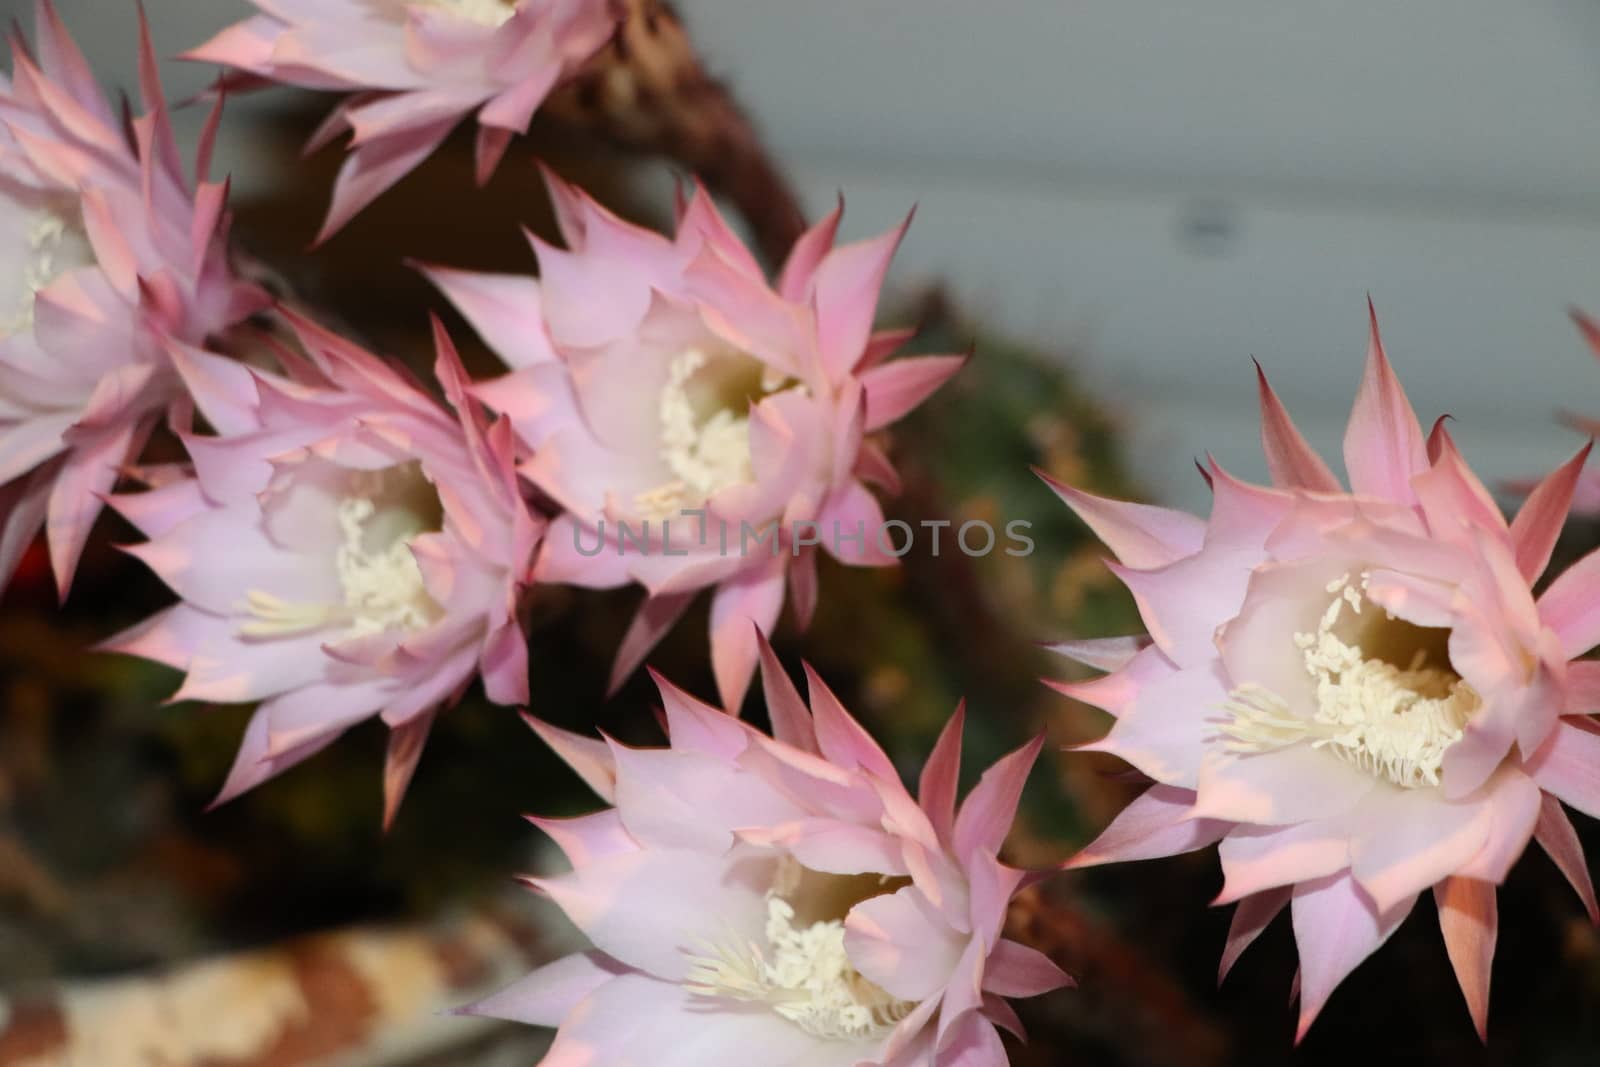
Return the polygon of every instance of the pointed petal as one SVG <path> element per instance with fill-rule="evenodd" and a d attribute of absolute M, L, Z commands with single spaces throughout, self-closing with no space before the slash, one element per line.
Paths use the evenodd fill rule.
<path fill-rule="evenodd" d="M 1218 985 L 1222 983 L 1244 951 L 1254 942 L 1289 901 L 1293 892 L 1293 886 L 1281 886 L 1248 896 L 1239 901 L 1234 910 L 1226 944 L 1219 964 Z"/>
<path fill-rule="evenodd" d="M 788 570 L 788 580 L 792 609 L 797 629 L 802 632 L 808 630 L 814 618 L 818 600 L 817 551 L 812 546 L 798 552 L 794 557 Z"/>
<path fill-rule="evenodd" d="M 477 130 L 475 146 L 475 181 L 479 187 L 487 185 L 505 154 L 516 131 L 489 125 L 480 125 Z"/>
<path fill-rule="evenodd" d="M 576 1007 L 603 985 L 629 970 L 601 952 L 592 950 L 567 956 L 545 965 L 501 990 L 459 1010 L 463 1014 L 509 1020 L 535 1026 L 554 1028 L 561 1026 Z"/>
<path fill-rule="evenodd" d="M 1492 961 L 1495 950 L 1498 926 L 1495 887 L 1489 883 L 1463 878 L 1449 878 L 1435 886 L 1434 892 L 1438 908 L 1440 925 L 1447 951 L 1480 1039 L 1487 1041 L 1487 1019 Z"/>
<path fill-rule="evenodd" d="M 721 584 L 713 595 L 710 619 L 712 662 L 722 706 L 731 714 L 739 715 L 759 657 L 757 633 L 770 634 L 776 626 L 782 607 L 785 581 L 784 560 L 780 556 L 769 564 L 737 576 Z"/>
<path fill-rule="evenodd" d="M 695 598 L 696 592 L 649 596 L 635 615 L 619 646 L 614 659 L 607 687 L 608 695 L 614 695 L 634 673 L 660 641 L 676 624 Z"/>
<path fill-rule="evenodd" d="M 1445 418 L 1440 418 L 1429 438 L 1428 451 L 1432 461 L 1431 469 L 1413 478 L 1412 484 L 1432 534 L 1441 539 L 1463 539 L 1471 529 L 1502 530 L 1507 528 L 1504 517 L 1488 490 L 1462 457 L 1447 429 Z"/>
<path fill-rule="evenodd" d="M 100 434 L 94 441 L 77 447 L 68 455 L 55 480 L 48 499 L 46 524 L 49 552 L 60 595 L 65 599 L 91 530 L 103 507 L 103 500 L 131 456 L 140 446 L 149 429 L 148 419 L 144 425 L 130 425 L 114 431 Z"/>
<path fill-rule="evenodd" d="M 1600 818 L 1600 730 L 1593 726 L 1578 726 L 1577 722 L 1586 720 L 1562 719 L 1557 725 L 1550 738 L 1524 767 L 1541 789 L 1590 816 Z"/>
<path fill-rule="evenodd" d="M 1577 658 L 1600 643 L 1600 597 L 1595 594 L 1600 585 L 1600 548 L 1569 567 L 1548 586 L 1537 601 L 1540 620 L 1557 634 L 1567 658 Z"/>
<path fill-rule="evenodd" d="M 967 356 L 947 355 L 943 356 L 918 356 L 893 360 L 871 369 L 861 375 L 861 383 L 866 395 L 865 431 L 871 433 L 890 425 L 914 410 L 966 365 Z"/>
<path fill-rule="evenodd" d="M 942 730 L 933 750 L 923 768 L 919 782 L 918 802 L 932 824 L 941 842 L 949 843 L 953 841 L 966 710 L 963 700 Z"/>
<path fill-rule="evenodd" d="M 444 119 L 362 144 L 347 156 L 338 173 L 329 212 L 315 243 L 320 245 L 336 234 L 357 214 L 409 173 L 440 145 L 460 119 L 460 115 L 452 115 Z"/>
<path fill-rule="evenodd" d="M 801 304 L 805 301 L 818 266 L 833 248 L 844 208 L 842 195 L 835 209 L 827 216 L 807 230 L 794 244 L 780 274 L 777 291 L 787 301 Z"/>
<path fill-rule="evenodd" d="M 1529 582 L 1536 581 L 1544 570 L 1567 519 L 1574 492 L 1593 446 L 1592 440 L 1570 460 L 1544 479 L 1528 496 L 1511 524 L 1511 535 L 1518 569 Z"/>
<path fill-rule="evenodd" d="M 1352 490 L 1358 494 L 1376 496 L 1408 505 L 1415 500 L 1409 480 L 1428 466 L 1423 435 L 1417 417 L 1384 352 L 1377 325 L 1376 315 L 1369 302 L 1371 341 L 1365 373 L 1345 435 L 1344 454 Z"/>
<path fill-rule="evenodd" d="M 962 804 L 953 833 L 953 847 L 958 858 L 964 859 L 976 852 L 998 853 L 1011 828 L 1026 780 L 1043 746 L 1043 734 L 1004 757 L 987 770 Z"/>
<path fill-rule="evenodd" d="M 877 237 L 835 248 L 822 259 L 815 272 L 813 298 L 816 311 L 818 344 L 828 378 L 838 381 L 848 374 L 864 354 L 872 329 L 879 297 L 890 263 L 911 221 L 909 215 L 900 226 Z"/>
<path fill-rule="evenodd" d="M 1342 491 L 1342 486 L 1324 461 L 1304 439 L 1268 382 L 1259 361 L 1256 365 L 1261 411 L 1261 439 L 1273 483 L 1276 487 L 1335 493 Z"/>
<path fill-rule="evenodd" d="M 389 736 L 384 773 L 384 826 L 386 830 L 392 827 L 400 804 L 415 772 L 435 717 L 432 712 L 417 717 L 392 729 Z"/>
<path fill-rule="evenodd" d="M 806 663 L 805 667 L 810 705 L 820 751 L 828 761 L 846 769 L 860 767 L 869 773 L 887 781 L 898 781 L 898 774 L 889 758 L 861 725 L 844 707 L 837 697 L 810 665 Z"/>
<path fill-rule="evenodd" d="M 1008 1061 L 1004 1046 L 994 1026 L 977 1010 L 960 1017 L 942 1037 L 936 1062 L 938 1067 L 999 1067 Z"/>
<path fill-rule="evenodd" d="M 77 103 L 96 117 L 105 126 L 114 127 L 114 118 L 92 69 L 60 18 L 52 2 L 35 4 L 35 43 L 40 64 L 49 77 L 63 86 Z"/>
<path fill-rule="evenodd" d="M 1109 863 L 1172 856 L 1206 847 L 1221 839 L 1233 824 L 1220 820 L 1191 818 L 1196 794 L 1191 790 L 1156 784 L 1133 800 L 1098 837 L 1064 865 L 1067 870 Z"/>
<path fill-rule="evenodd" d="M 1026 1043 L 1028 1039 L 1026 1030 L 1014 1008 L 1004 998 L 986 993 L 983 999 L 982 1015 L 998 1028 L 1004 1030 L 1014 1036 L 1018 1041 Z"/>
<path fill-rule="evenodd" d="M 26 552 L 45 523 L 49 497 L 56 470 L 55 465 L 45 465 L 28 477 L 16 479 L 0 488 L 0 594 L 4 591 Z"/>
<path fill-rule="evenodd" d="M 1291 909 L 1296 940 L 1299 947 L 1301 1006 L 1296 1041 L 1301 1040 L 1337 985 L 1390 937 L 1413 907 L 1416 898 L 1406 900 L 1386 914 L 1380 914 L 1367 895 L 1346 872 L 1295 886 Z"/>
<path fill-rule="evenodd" d="M 1059 482 L 1041 471 L 1035 471 L 1094 532 L 1125 566 L 1141 569 L 1161 567 L 1193 554 L 1201 548 L 1205 534 L 1205 523 L 1195 516 L 1165 508 L 1099 497 Z"/>
<path fill-rule="evenodd" d="M 318 753 L 336 740 L 341 731 L 335 731 L 269 757 L 269 712 L 263 708 L 253 713 L 232 768 L 221 791 L 211 806 L 215 807 L 226 803 L 274 776 Z"/>
<path fill-rule="evenodd" d="M 1150 640 L 1147 635 L 1139 634 L 1117 637 L 1061 642 L 1045 646 L 1046 650 L 1065 657 L 1100 671 L 1109 672 L 1118 671 L 1127 666 L 1138 652 L 1150 645 Z"/>
<path fill-rule="evenodd" d="M 757 635 L 764 700 L 767 708 L 773 737 L 780 742 L 812 754 L 818 754 L 816 733 L 813 727 L 811 715 L 789 675 L 783 668 L 765 635 L 758 631 Z"/>
<path fill-rule="evenodd" d="M 1047 956 L 1035 949 L 1008 939 L 1001 939 L 995 946 L 986 963 L 983 984 L 983 990 L 1004 997 L 1032 997 L 1075 984 L 1073 979 Z"/>
<path fill-rule="evenodd" d="M 473 272 L 418 264 L 417 269 L 449 299 L 485 341 L 513 370 L 557 360 L 541 317 L 541 291 L 537 279 L 520 275 Z"/>
<path fill-rule="evenodd" d="M 258 410 L 259 397 L 254 373 L 244 364 L 174 340 L 168 343 L 168 355 L 201 413 L 219 435 L 244 434 L 261 428 Z"/>
<path fill-rule="evenodd" d="M 1600 925 L 1600 909 L 1581 843 L 1559 800 L 1549 795 L 1543 795 L 1540 814 L 1534 837 L 1577 892 L 1592 922 Z"/>
<path fill-rule="evenodd" d="M 616 763 L 611 748 L 603 741 L 584 737 L 551 725 L 525 713 L 523 719 L 604 801 L 616 804 Z"/>

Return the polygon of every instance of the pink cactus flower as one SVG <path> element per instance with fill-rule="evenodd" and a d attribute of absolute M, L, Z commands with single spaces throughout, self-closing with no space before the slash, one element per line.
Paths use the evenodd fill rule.
<path fill-rule="evenodd" d="M 658 679 L 671 747 L 642 750 L 584 738 L 530 719 L 530 723 L 612 807 L 571 820 L 532 819 L 566 852 L 572 872 L 528 882 L 559 905 L 594 945 L 544 968 L 467 1011 L 559 1029 L 545 1067 L 642 1067 L 668 1059 L 712 1066 L 760 1062 L 780 1067 L 1002 1067 L 1008 1061 L 995 1027 L 1021 1030 L 1006 998 L 1033 996 L 1071 984 L 1070 978 L 1039 952 L 1000 936 L 1008 901 L 1027 876 L 996 860 L 1041 739 L 998 761 L 956 810 L 963 715 L 959 708 L 936 745 L 914 800 L 884 753 L 809 668 L 810 709 L 762 641 L 763 678 L 776 735 L 772 738 Z"/>
<path fill-rule="evenodd" d="M 620 20 L 615 0 L 253 0 L 260 13 L 227 29 L 185 57 L 229 67 L 261 79 L 346 94 L 307 148 L 313 151 L 349 130 L 352 149 L 337 178 L 332 206 L 319 240 L 326 239 L 429 156 L 464 118 L 477 112 L 477 180 L 487 182 L 515 134 L 524 132 L 545 96 L 608 43 Z"/>
<path fill-rule="evenodd" d="M 489 699 L 507 705 L 528 700 L 527 654 L 521 614 L 542 523 L 525 504 L 515 472 L 510 425 L 502 420 L 491 427 L 465 391 L 466 378 L 447 336 L 436 325 L 437 375 L 454 410 L 444 409 L 395 368 L 302 318 L 290 317 L 311 364 L 284 353 L 293 380 L 272 377 L 194 349 L 176 350 L 175 363 L 216 436 L 185 435 L 194 475 L 113 499 L 117 509 L 150 539 L 127 550 L 150 566 L 182 601 L 109 644 L 109 648 L 158 661 L 188 672 L 174 699 L 259 703 L 219 804 L 313 755 L 361 720 L 378 714 L 392 730 L 385 779 L 386 819 L 393 818 L 438 708 L 455 700 L 480 673 Z"/>
<path fill-rule="evenodd" d="M 1288 904 L 1300 953 L 1301 1037 L 1340 981 L 1390 936 L 1424 890 L 1433 890 L 1448 951 L 1479 1032 L 1485 1032 L 1498 886 L 1532 838 L 1544 846 L 1596 915 L 1594 895 L 1578 841 L 1560 803 L 1600 816 L 1600 732 L 1590 714 L 1600 709 L 1600 662 L 1577 659 L 1600 641 L 1600 553 L 1587 557 L 1533 596 L 1564 521 L 1588 448 L 1539 484 L 1509 525 L 1458 452 L 1441 419 L 1426 437 L 1384 354 L 1373 318 L 1370 358 L 1343 444 L 1349 492 L 1303 439 L 1262 376 L 1262 439 L 1274 485 L 1247 485 L 1210 464 L 1214 503 L 1209 521 L 1167 509 L 1101 499 L 1060 484 L 1055 489 L 1118 556 L 1113 568 L 1136 598 L 1150 636 L 1062 644 L 1058 651 L 1109 674 L 1059 689 L 1116 717 L 1108 737 L 1086 747 L 1122 757 L 1155 782 L 1071 863 L 1079 866 L 1176 854 L 1218 843 L 1226 882 L 1217 903 L 1238 902 L 1222 973 L 1281 908 Z"/>
<path fill-rule="evenodd" d="M 132 122 L 130 139 L 48 0 L 37 3 L 37 55 L 13 37 L 11 78 L 0 77 L 0 589 L 40 527 L 48 527 L 51 560 L 62 596 L 66 596 L 87 536 L 119 469 L 135 457 L 157 417 L 182 391 L 164 350 L 169 339 L 195 344 L 265 305 L 264 294 L 232 275 L 226 259 L 226 186 L 204 180 L 215 121 L 201 142 L 197 187 L 191 189 L 177 153 L 147 32 L 141 38 L 141 86 L 147 112 Z"/>
<path fill-rule="evenodd" d="M 889 531 L 868 481 L 895 492 L 897 477 L 874 435 L 913 409 L 961 367 L 964 356 L 888 359 L 909 337 L 908 331 L 871 332 L 880 289 L 904 229 L 834 248 L 839 210 L 799 239 L 774 289 L 701 188 L 682 206 L 675 240 L 628 224 L 552 176 L 548 181 L 568 248 L 562 251 L 535 240 L 540 279 L 429 269 L 429 275 L 514 371 L 477 389 L 490 407 L 508 414 L 531 453 L 523 472 L 566 511 L 553 524 L 537 569 L 541 580 L 599 588 L 641 583 L 649 595 L 617 656 L 612 686 L 627 678 L 702 589 L 715 587 L 711 611 L 712 658 L 723 706 L 739 708 L 757 662 L 755 631 L 772 632 L 789 586 L 802 627 L 815 607 L 817 546 L 849 565 L 890 565 L 905 545 Z"/>

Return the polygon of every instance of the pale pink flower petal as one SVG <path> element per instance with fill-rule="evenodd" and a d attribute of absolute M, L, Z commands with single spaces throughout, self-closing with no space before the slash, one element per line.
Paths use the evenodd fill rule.
<path fill-rule="evenodd" d="M 519 703 L 528 693 L 526 641 L 519 620 L 543 526 L 524 499 L 514 469 L 509 426 L 490 427 L 467 393 L 458 356 L 436 323 L 437 376 L 453 408 L 440 406 L 407 375 L 299 316 L 287 316 L 309 358 L 296 382 L 241 370 L 204 353 L 173 346 L 174 362 L 218 436 L 183 435 L 194 463 L 192 477 L 113 501 L 151 540 L 126 549 L 151 567 L 184 601 L 113 646 L 175 666 L 187 673 L 175 699 L 261 703 L 223 796 L 229 798 L 305 758 L 362 719 L 378 716 L 393 730 L 385 772 L 385 820 L 390 822 L 413 775 L 434 716 L 481 674 L 490 699 Z"/>
<path fill-rule="evenodd" d="M 535 971 L 495 994 L 462 1009 L 464 1014 L 507 1019 L 536 1026 L 557 1027 L 587 998 L 612 979 L 629 972 L 627 968 L 599 952 L 591 951 L 566 956 Z"/>
<path fill-rule="evenodd" d="M 1337 985 L 1391 936 L 1416 903 L 1413 897 L 1382 913 L 1348 874 L 1336 874 L 1295 886 L 1291 907 L 1296 938 L 1301 950 L 1300 987 L 1301 1008 L 1296 1040 L 1302 1039 Z"/>
<path fill-rule="evenodd" d="M 1261 410 L 1261 438 L 1273 484 L 1281 488 L 1296 488 L 1319 492 L 1340 492 L 1342 487 L 1325 462 L 1304 439 L 1268 382 L 1264 370 L 1256 363 Z"/>
<path fill-rule="evenodd" d="M 1576 832 L 1557 799 L 1545 793 L 1541 798 L 1541 807 L 1534 837 L 1578 893 L 1592 922 L 1600 924 L 1600 908 L 1581 844 Z"/>
<path fill-rule="evenodd" d="M 918 803 L 928 817 L 941 842 L 953 842 L 966 709 L 963 700 L 943 728 L 919 778 Z"/>
<path fill-rule="evenodd" d="M 1562 720 L 1546 744 L 1528 766 L 1529 773 L 1544 791 L 1591 817 L 1600 818 L 1600 730 L 1585 720 Z"/>
<path fill-rule="evenodd" d="M 1518 567 L 1528 582 L 1536 581 L 1543 572 L 1567 519 L 1574 492 L 1593 445 L 1588 443 L 1566 464 L 1554 471 L 1529 494 L 1511 525 L 1511 533 L 1515 548 Z"/>
<path fill-rule="evenodd" d="M 961 715 L 946 732 L 925 775 L 920 803 L 907 793 L 895 768 L 812 671 L 809 709 L 758 635 L 765 690 L 776 701 L 771 717 L 804 748 L 765 735 L 658 679 L 671 747 L 645 750 L 608 745 L 609 761 L 597 758 L 594 744 L 534 723 L 587 779 L 595 780 L 617 807 L 579 820 L 539 820 L 570 858 L 572 872 L 529 882 L 561 907 L 595 949 L 552 964 L 467 1011 L 559 1027 L 547 1064 L 656 1065 L 741 1064 L 757 1050 L 763 1062 L 804 1067 L 905 1067 L 955 1064 L 1003 1067 L 1006 1055 L 993 1026 L 1021 1029 L 1004 997 L 1034 996 L 1071 984 L 1071 979 L 1041 953 L 999 937 L 1009 903 L 1025 876 L 995 859 L 1037 742 L 1000 762 L 954 815 Z"/>
<path fill-rule="evenodd" d="M 1219 851 L 1225 878 L 1224 888 L 1213 903 L 1223 904 L 1244 900 L 1271 890 L 1321 878 L 1347 869 L 1351 862 L 1350 829 L 1344 820 L 1328 819 L 1276 827 L 1244 826 L 1219 830 L 1217 836 L 1222 838 Z"/>
<path fill-rule="evenodd" d="M 1078 748 L 1115 754 L 1158 782 L 1129 806 L 1070 866 L 1175 854 L 1217 841 L 1226 879 L 1217 903 L 1241 902 L 1223 955 L 1222 974 L 1291 896 L 1302 977 L 1301 1037 L 1339 981 L 1385 940 L 1425 889 L 1438 893 L 1451 957 L 1481 1031 L 1493 934 L 1492 892 L 1537 837 L 1591 909 L 1594 893 L 1562 802 L 1600 816 L 1600 674 L 1583 657 L 1600 639 L 1600 552 L 1558 574 L 1537 602 L 1533 595 L 1577 489 L 1587 448 L 1540 485 L 1509 525 L 1440 420 L 1427 440 L 1383 350 L 1374 321 L 1366 371 L 1344 442 L 1354 492 L 1344 493 L 1258 372 L 1263 442 L 1275 487 L 1250 486 L 1209 463 L 1201 469 L 1214 494 L 1207 522 L 1155 508 L 1104 501 L 1068 487 L 1056 489 L 1121 558 L 1109 567 L 1131 590 L 1151 638 L 1064 642 L 1057 651 L 1110 673 L 1088 682 L 1050 683 L 1060 692 L 1104 709 L 1116 719 L 1105 738 Z"/>
<path fill-rule="evenodd" d="M 904 227 L 869 241 L 835 248 L 837 213 L 802 236 L 775 286 L 702 187 L 680 201 L 672 239 L 628 223 L 547 172 L 546 180 L 567 247 L 531 241 L 541 269 L 538 281 L 428 267 L 425 271 L 513 369 L 511 375 L 473 388 L 474 394 L 511 420 L 527 453 L 521 472 L 562 508 L 538 565 L 539 579 L 603 589 L 636 582 L 650 597 L 614 661 L 613 687 L 634 671 L 697 591 L 712 589 L 711 654 L 722 700 L 731 708 L 741 703 L 759 657 L 753 630 L 772 631 L 788 592 L 803 628 L 820 598 L 815 569 L 819 550 L 852 565 L 890 566 L 897 544 L 871 485 L 893 490 L 899 481 L 880 444 L 866 438 L 913 410 L 962 366 L 964 356 L 887 359 L 906 338 L 905 332 L 871 333 L 884 276 Z"/>
<path fill-rule="evenodd" d="M 1094 496 L 1057 481 L 1040 471 L 1040 476 L 1051 488 L 1095 533 L 1116 555 L 1119 561 L 1130 567 L 1145 569 L 1158 568 L 1194 554 L 1202 544 L 1206 525 L 1194 516 L 1164 508 Z"/>
<path fill-rule="evenodd" d="M 1121 670 L 1129 664 L 1137 653 L 1149 645 L 1149 639 L 1143 635 L 1121 637 L 1058 642 L 1044 646 L 1047 650 L 1098 670 L 1109 672 Z"/>
<path fill-rule="evenodd" d="M 11 80 L 0 78 L 0 259 L 7 264 L 0 302 L 0 589 L 28 541 L 44 526 L 58 589 L 64 598 L 105 495 L 120 475 L 136 462 L 147 435 L 164 410 L 183 408 L 182 385 L 169 360 L 172 347 L 203 343 L 266 305 L 265 293 L 235 275 L 228 261 L 226 187 L 205 182 L 211 132 L 204 135 L 192 177 L 180 162 L 156 69 L 155 53 L 142 18 L 138 42 L 141 113 L 124 122 L 112 111 L 50 2 L 36 3 L 37 62 L 17 40 Z"/>
<path fill-rule="evenodd" d="M 1346 433 L 1344 449 L 1347 470 L 1354 492 L 1409 504 L 1415 497 L 1409 480 L 1429 467 L 1423 437 L 1414 411 L 1387 358 L 1378 331 L 1375 311 L 1369 307 L 1371 323 L 1370 350 L 1366 369 Z"/>
<path fill-rule="evenodd" d="M 1283 886 L 1254 894 L 1239 901 L 1232 916 L 1228 937 L 1219 963 L 1218 984 L 1222 983 L 1244 951 L 1254 942 L 1291 899 L 1294 889 L 1290 886 Z"/>
<path fill-rule="evenodd" d="M 1224 821 L 1193 817 L 1194 792 L 1190 790 L 1155 784 L 1125 808 L 1101 834 L 1067 863 L 1067 869 L 1174 855 L 1206 847 L 1217 842 L 1233 825 Z"/>
<path fill-rule="evenodd" d="M 274 0 L 253 0 L 262 13 L 228 27 L 185 58 L 222 65 L 261 80 L 347 94 L 312 145 L 318 146 L 347 129 L 353 130 L 352 153 L 341 170 L 329 215 L 318 240 L 325 240 L 431 154 L 452 128 L 476 113 L 479 131 L 475 176 L 481 185 L 493 173 L 513 134 L 525 132 L 532 116 L 553 88 L 571 78 L 614 34 L 619 18 L 616 6 L 604 0 L 432 0 L 414 3 L 343 0 L 307 4 Z"/>

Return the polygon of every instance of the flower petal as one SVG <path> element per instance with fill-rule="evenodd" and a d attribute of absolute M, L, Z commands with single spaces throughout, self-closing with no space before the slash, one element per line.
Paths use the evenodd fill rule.
<path fill-rule="evenodd" d="M 1261 438 L 1273 484 L 1278 487 L 1332 493 L 1342 492 L 1342 487 L 1326 463 L 1304 439 L 1268 382 L 1261 365 L 1256 362 L 1261 412 Z"/>
<path fill-rule="evenodd" d="M 1386 356 L 1379 336 L 1375 312 L 1369 303 L 1371 338 L 1367 366 L 1344 439 L 1345 463 L 1354 493 L 1375 496 L 1407 505 L 1416 501 L 1410 479 L 1428 468 L 1423 434 L 1413 409 Z"/>
<path fill-rule="evenodd" d="M 1542 481 L 1527 497 L 1510 527 L 1518 569 L 1530 583 L 1536 581 L 1544 571 L 1559 536 L 1564 527 L 1578 482 L 1593 446 L 1590 441 L 1573 458 Z"/>
<path fill-rule="evenodd" d="M 1200 849 L 1221 840 L 1233 824 L 1225 821 L 1192 817 L 1195 794 L 1192 790 L 1157 784 L 1148 789 L 1129 804 L 1098 837 L 1064 865 L 1064 869 L 1075 869 L 1109 863 L 1172 856 Z"/>
<path fill-rule="evenodd" d="M 1434 888 L 1441 928 L 1447 951 L 1480 1039 L 1486 1041 L 1491 966 L 1496 944 L 1498 925 L 1495 887 L 1489 883 L 1463 878 L 1449 878 Z"/>
<path fill-rule="evenodd" d="M 1415 898 L 1403 901 L 1387 912 L 1381 912 L 1348 873 L 1339 873 L 1295 887 L 1291 907 L 1296 940 L 1299 948 L 1301 1005 L 1296 1041 L 1301 1041 L 1337 985 L 1390 937 L 1413 907 Z"/>
<path fill-rule="evenodd" d="M 1143 569 L 1161 567 L 1198 552 L 1204 540 L 1206 523 L 1192 515 L 1164 508 L 1095 496 L 1058 481 L 1043 472 L 1035 472 L 1094 532 L 1125 566 Z"/>

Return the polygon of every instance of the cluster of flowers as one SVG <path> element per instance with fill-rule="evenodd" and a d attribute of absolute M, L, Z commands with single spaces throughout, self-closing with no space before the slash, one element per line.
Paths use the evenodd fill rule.
<path fill-rule="evenodd" d="M 565 248 L 532 241 L 540 278 L 423 269 L 511 369 L 492 382 L 470 382 L 443 327 L 434 322 L 437 390 L 265 295 L 227 250 L 226 185 L 205 180 L 214 113 L 192 186 L 180 165 L 147 34 L 140 46 L 145 112 L 123 130 L 49 5 L 39 0 L 35 56 L 17 39 L 0 114 L 0 582 L 42 525 L 63 595 L 101 503 L 108 502 L 147 538 L 129 549 L 177 593 L 178 603 L 108 645 L 185 671 L 178 698 L 258 704 L 221 800 L 291 767 L 373 715 L 392 728 L 384 791 L 392 819 L 435 717 L 476 679 L 502 705 L 528 700 L 525 610 L 540 584 L 644 588 L 646 599 L 616 655 L 613 685 L 630 675 L 701 590 L 711 590 L 711 655 L 722 711 L 659 681 L 670 746 L 639 750 L 529 722 L 610 806 L 593 816 L 538 822 L 571 860 L 572 873 L 535 882 L 593 942 L 475 1009 L 561 1029 L 547 1064 L 739 1063 L 757 1050 L 774 1064 L 990 1067 L 1007 1062 L 996 1027 L 1021 1032 L 1008 1001 L 1069 983 L 1054 963 L 1001 935 L 1007 902 L 1032 876 L 997 859 L 1041 741 L 1000 760 L 957 808 L 963 714 L 958 710 L 910 795 L 892 762 L 813 673 L 803 701 L 765 643 L 787 596 L 802 627 L 817 606 L 816 541 L 752 555 L 717 551 L 704 526 L 883 528 L 877 495 L 897 484 L 879 432 L 915 408 L 963 365 L 957 356 L 893 358 L 910 334 L 873 331 L 879 293 L 904 229 L 838 246 L 839 210 L 803 235 L 773 283 L 701 188 L 680 204 L 673 238 L 634 226 L 547 174 Z M 1585 862 L 1561 802 L 1600 816 L 1600 669 L 1579 657 L 1600 641 L 1600 556 L 1588 557 L 1533 596 L 1579 485 L 1587 450 L 1536 487 L 1509 524 L 1439 424 L 1425 437 L 1379 343 L 1373 347 L 1346 441 L 1346 492 L 1260 380 L 1270 487 L 1247 485 L 1210 464 L 1211 520 L 1055 487 L 1115 553 L 1150 635 L 1065 643 L 1058 650 L 1106 674 L 1059 688 L 1117 717 L 1098 749 L 1124 758 L 1153 783 L 1071 866 L 1168 855 L 1218 843 L 1235 917 L 1223 971 L 1287 902 L 1300 948 L 1301 1034 L 1339 982 L 1395 929 L 1423 890 L 1433 889 L 1449 953 L 1481 1031 L 1486 1015 L 1497 884 L 1536 838 L 1597 912 Z M 481 179 L 546 96 L 604 47 L 621 15 L 602 0 L 254 0 L 261 12 L 191 54 L 236 73 L 344 93 L 318 141 L 353 133 L 325 232 L 334 231 L 476 114 Z M 286 328 L 267 368 L 229 357 L 228 336 L 260 312 Z M 616 530 L 695 513 L 701 536 L 613 543 Z M 142 443 L 164 412 L 189 461 L 141 466 Z M 862 538 L 820 544 L 849 565 L 883 566 L 896 559 Z M 737 718 L 759 663 L 771 736 Z M 145 488 L 112 495 L 121 475 Z"/>

